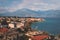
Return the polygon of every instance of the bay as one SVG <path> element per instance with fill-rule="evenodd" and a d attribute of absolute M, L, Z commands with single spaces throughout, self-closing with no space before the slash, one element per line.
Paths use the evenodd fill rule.
<path fill-rule="evenodd" d="M 60 18 L 43 18 L 47 21 L 41 22 L 36 22 L 32 23 L 31 27 L 34 29 L 38 30 L 45 31 L 49 33 L 53 34 L 57 35 L 55 34 L 60 34 Z"/>

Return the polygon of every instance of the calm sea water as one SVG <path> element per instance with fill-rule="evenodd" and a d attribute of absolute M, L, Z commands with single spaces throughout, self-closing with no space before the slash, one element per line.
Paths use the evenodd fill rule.
<path fill-rule="evenodd" d="M 52 34 L 60 34 L 60 18 L 45 18 L 46 21 L 44 22 L 36 22 L 31 25 L 32 28 L 36 28 L 37 30 L 46 31 Z"/>

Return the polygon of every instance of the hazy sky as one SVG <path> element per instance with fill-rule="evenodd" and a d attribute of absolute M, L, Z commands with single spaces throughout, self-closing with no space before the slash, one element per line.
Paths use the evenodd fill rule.
<path fill-rule="evenodd" d="M 60 0 L 0 0 L 0 12 L 7 12 L 5 11 L 13 12 L 20 9 L 25 8 L 27 8 L 31 10 L 36 10 L 34 11 L 39 10 L 45 11 L 48 10 L 60 10 Z"/>

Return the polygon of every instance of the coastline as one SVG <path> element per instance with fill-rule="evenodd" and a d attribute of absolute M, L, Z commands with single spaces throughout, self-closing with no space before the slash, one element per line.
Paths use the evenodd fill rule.
<path fill-rule="evenodd" d="M 2 27 L 0 28 L 1 31 L 0 31 L 0 35 L 2 35 L 3 36 L 5 34 L 5 37 L 7 35 L 8 37 L 7 38 L 9 37 L 10 34 L 14 38 L 13 35 L 15 35 L 17 37 L 17 35 L 20 35 L 20 36 L 18 36 L 19 37 L 22 35 L 22 36 L 25 35 L 25 36 L 29 36 L 29 37 L 34 36 L 34 37 L 37 36 L 36 39 L 38 36 L 40 37 L 42 37 L 42 39 L 46 38 L 46 39 L 49 38 L 50 36 L 54 36 L 55 39 L 55 35 L 50 35 L 50 34 L 44 31 L 36 31 L 37 30 L 31 29 L 30 25 L 32 22 L 43 22 L 43 21 L 46 21 L 43 18 L 32 18 L 32 17 L 29 17 L 30 18 L 6 17 L 7 20 L 6 21 L 9 23 L 10 23 L 10 26 L 8 28 L 7 27 L 3 27 L 3 24 Z M 1 17 L 3 21 L 5 19 L 5 17 Z M 16 24 L 18 24 L 16 28 Z M 1 32 L 2 32 L 3 34 L 1 34 Z M 13 26 L 14 23 L 15 25 Z M 6 30 L 6 28 L 8 29 Z M 34 38 L 32 37 L 34 39 Z M 43 38 L 43 37 L 45 37 Z M 3 30 L 3 31 L 2 30 Z M 22 34 L 21 34 L 22 33 Z M 20 35 L 21 34 L 21 35 Z M 39 36 L 40 35 L 40 36 Z M 7 40 L 7 39 L 6 39 Z M 16 40 L 17 40 L 17 39 Z"/>

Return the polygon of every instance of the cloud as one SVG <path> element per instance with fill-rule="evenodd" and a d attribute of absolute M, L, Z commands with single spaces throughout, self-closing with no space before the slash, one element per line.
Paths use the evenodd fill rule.
<path fill-rule="evenodd" d="M 28 8 L 34 10 L 47 10 L 56 9 L 58 6 L 54 4 L 52 4 L 42 1 L 34 1 L 31 3 L 32 4 L 27 7 Z"/>
<path fill-rule="evenodd" d="M 60 0 L 12 0 L 14 1 L 11 0 L 10 2 L 8 1 L 9 2 L 8 5 L 9 3 L 8 7 L 5 3 L 6 8 L 5 6 L 4 8 L 6 9 L 7 7 L 7 9 L 9 12 L 13 12 L 20 9 L 25 8 L 31 9 L 32 10 L 36 10 L 34 11 L 39 10 L 45 10 L 43 11 L 49 10 L 53 10 L 51 9 L 55 10 L 60 8 Z M 3 0 L 2 2 L 4 3 Z M 1 4 L 0 3 L 0 5 L 1 5 Z M 3 7 L 3 6 L 2 5 L 2 7 Z M 6 0 L 6 1 L 7 1 L 7 0 Z"/>
<path fill-rule="evenodd" d="M 7 8 L 1 7 L 0 8 L 0 13 L 4 13 L 7 12 Z"/>

